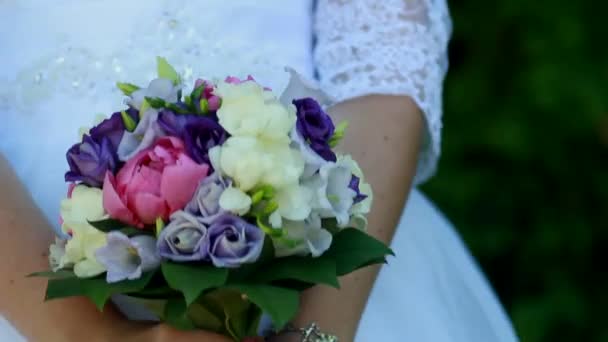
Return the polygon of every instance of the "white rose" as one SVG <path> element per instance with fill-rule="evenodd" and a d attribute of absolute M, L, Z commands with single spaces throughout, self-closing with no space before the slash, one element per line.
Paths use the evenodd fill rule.
<path fill-rule="evenodd" d="M 212 158 L 214 164 L 219 164 L 222 173 L 232 178 L 239 189 L 247 191 L 258 185 L 270 185 L 277 189 L 297 182 L 304 169 L 304 161 L 298 152 L 290 148 L 287 144 L 269 141 L 264 141 L 250 137 L 231 137 L 219 148 L 214 150 Z"/>
<path fill-rule="evenodd" d="M 248 81 L 238 84 L 232 84 L 223 82 L 219 83 L 215 93 L 222 98 L 222 104 L 217 113 L 220 124 L 233 136 L 246 136 L 277 141 L 288 141 L 288 135 L 296 121 L 295 111 L 294 107 L 284 107 L 271 92 L 264 91 L 263 87 L 252 81 Z"/>
<path fill-rule="evenodd" d="M 245 193 L 239 189 L 233 187 L 229 187 L 224 190 L 221 195 L 219 200 L 219 204 L 221 208 L 225 210 L 242 216 L 248 212 L 251 206 L 252 202 L 251 198 Z"/>

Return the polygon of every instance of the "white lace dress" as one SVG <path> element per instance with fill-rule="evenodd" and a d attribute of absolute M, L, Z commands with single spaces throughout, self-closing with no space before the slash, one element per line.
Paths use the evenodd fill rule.
<path fill-rule="evenodd" d="M 191 83 L 196 76 L 214 77 L 254 75 L 259 82 L 281 92 L 287 81 L 283 66 L 290 66 L 312 78 L 316 76 L 324 90 L 340 100 L 373 93 L 410 95 L 425 113 L 427 132 L 415 182 L 420 183 L 433 174 L 440 151 L 442 80 L 447 69 L 446 48 L 451 28 L 445 0 L 320 0 L 313 4 L 311 0 L 207 0 L 203 1 L 85 0 L 6 0 L 0 2 L 0 45 L 4 49 L 0 59 L 0 150 L 9 160 L 49 220 L 56 225 L 59 202 L 67 190 L 62 180 L 67 166 L 64 159 L 65 150 L 76 140 L 79 127 L 91 125 L 97 113 L 111 113 L 121 104 L 122 96 L 113 86 L 116 80 L 145 84 L 154 74 L 155 55 L 165 56 L 181 73 L 185 81 Z M 490 288 L 452 227 L 421 193 L 413 189 L 392 246 L 398 255 L 381 272 L 366 308 L 357 336 L 357 341 L 516 341 L 509 321 Z M 18 340 L 9 324 L 0 320 L 0 340 Z"/>

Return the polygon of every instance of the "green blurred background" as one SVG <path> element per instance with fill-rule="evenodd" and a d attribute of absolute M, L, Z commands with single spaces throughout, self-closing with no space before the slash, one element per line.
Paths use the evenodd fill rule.
<path fill-rule="evenodd" d="M 470 0 L 449 2 L 455 27 L 450 49 L 451 66 L 446 80 L 443 153 L 438 175 L 422 188 L 455 224 L 492 283 L 510 315 L 522 341 L 608 341 L 608 274 L 604 271 L 608 253 L 608 176 L 608 30 L 605 18 L 608 8 L 607 1 L 546 1 L 512 0 L 495 2 Z"/>

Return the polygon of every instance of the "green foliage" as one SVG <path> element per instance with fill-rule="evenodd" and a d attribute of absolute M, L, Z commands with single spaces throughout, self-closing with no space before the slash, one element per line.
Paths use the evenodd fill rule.
<path fill-rule="evenodd" d="M 492 2 L 472 0 L 449 3 L 455 27 L 450 49 L 450 67 L 445 86 L 443 154 L 438 175 L 422 188 L 455 224 L 492 283 L 511 316 L 521 341 L 608 341 L 608 327 L 604 320 L 608 297 L 604 293 L 608 283 L 608 274 L 600 270 L 606 258 L 608 203 L 608 96 L 608 48 L 602 16 L 608 9 L 608 3 L 594 1 L 531 1 L 519 0 Z"/>
<path fill-rule="evenodd" d="M 170 65 L 166 59 L 161 57 L 157 57 L 157 73 L 159 78 L 164 78 L 172 81 L 176 85 L 180 83 L 180 77 L 176 70 Z"/>
<path fill-rule="evenodd" d="M 225 284 L 228 277 L 228 269 L 224 268 L 217 268 L 210 265 L 187 263 L 175 263 L 166 261 L 161 264 L 162 273 L 170 287 L 183 293 L 187 305 L 193 303 L 205 290 L 221 286 Z"/>
<path fill-rule="evenodd" d="M 269 283 L 274 281 L 291 279 L 314 284 L 323 284 L 338 288 L 339 286 L 336 269 L 336 262 L 331 258 L 293 257 L 282 258 L 259 270 L 251 278 L 257 282 Z"/>
<path fill-rule="evenodd" d="M 121 111 L 120 113 L 125 127 L 128 132 L 133 132 L 137 126 L 137 124 L 134 119 L 125 112 L 127 111 Z"/>
<path fill-rule="evenodd" d="M 274 286 L 261 284 L 235 284 L 230 287 L 244 294 L 254 303 L 270 316 L 276 328 L 280 330 L 296 315 L 299 305 L 299 291 Z"/>
<path fill-rule="evenodd" d="M 152 277 L 154 272 L 148 272 L 138 279 L 134 280 L 127 280 L 110 284 L 106 282 L 105 276 L 101 276 L 93 278 L 82 279 L 74 277 L 52 278 L 48 280 L 46 295 L 44 300 L 49 300 L 75 296 L 84 296 L 90 299 L 96 305 L 99 310 L 103 310 L 106 302 L 113 294 L 124 294 L 133 293 L 144 289 Z"/>
<path fill-rule="evenodd" d="M 394 255 L 391 249 L 383 243 L 364 232 L 353 228 L 347 228 L 334 235 L 333 241 L 331 247 L 323 256 L 323 258 L 329 258 L 334 260 L 336 264 L 336 273 L 340 276 L 353 272 L 355 270 L 370 264 L 370 262 L 375 261 L 383 262 L 386 255 Z"/>
<path fill-rule="evenodd" d="M 119 90 L 121 90 L 125 96 L 129 96 L 134 92 L 140 89 L 138 86 L 130 83 L 124 83 L 118 82 L 116 85 Z"/>
<path fill-rule="evenodd" d="M 334 148 L 338 145 L 346 133 L 346 129 L 348 128 L 348 121 L 341 121 L 336 127 L 333 135 L 328 142 L 330 147 Z"/>

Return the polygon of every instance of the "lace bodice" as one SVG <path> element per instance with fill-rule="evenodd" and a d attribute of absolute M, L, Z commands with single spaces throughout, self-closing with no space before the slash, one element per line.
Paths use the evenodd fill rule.
<path fill-rule="evenodd" d="M 420 157 L 415 182 L 420 183 L 429 178 L 434 172 L 440 152 L 442 103 L 442 84 L 447 67 L 447 45 L 451 30 L 451 23 L 445 0 L 319 0 L 316 12 L 315 31 L 318 39 L 314 54 L 314 58 L 322 88 L 337 99 L 343 100 L 367 94 L 411 95 L 426 117 L 427 132 Z"/>

